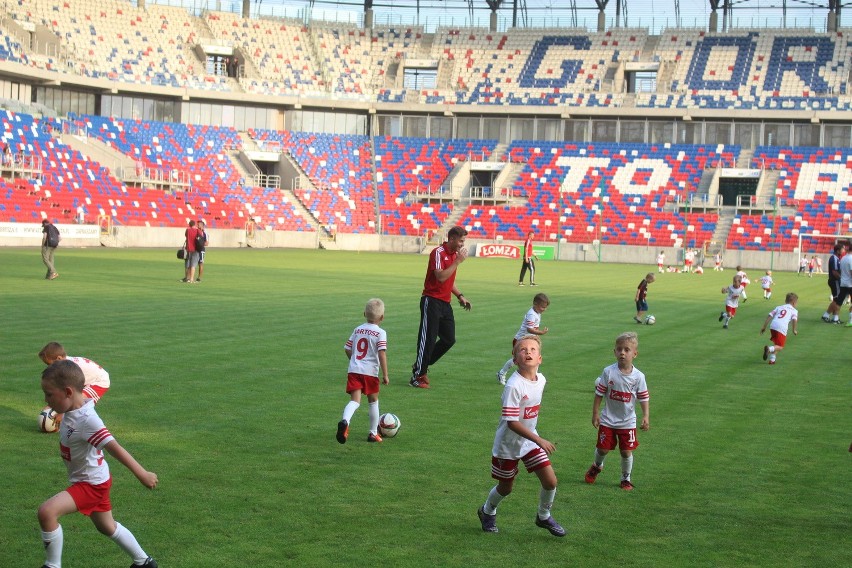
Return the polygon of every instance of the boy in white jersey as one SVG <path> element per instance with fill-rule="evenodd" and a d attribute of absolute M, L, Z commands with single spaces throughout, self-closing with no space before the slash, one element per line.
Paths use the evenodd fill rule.
<path fill-rule="evenodd" d="M 664 271 L 665 258 L 665 254 L 664 251 L 660 251 L 658 255 L 656 260 L 658 268 L 658 272 L 663 273 Z"/>
<path fill-rule="evenodd" d="M 47 367 L 42 374 L 41 385 L 45 401 L 51 408 L 64 415 L 60 430 L 60 454 L 67 467 L 70 486 L 47 500 L 39 507 L 38 516 L 46 557 L 43 568 L 60 568 L 64 537 L 59 517 L 78 511 L 90 517 L 97 530 L 110 538 L 134 560 L 132 566 L 157 568 L 157 562 L 145 553 L 131 532 L 114 520 L 110 501 L 111 475 L 103 454 L 103 449 L 130 470 L 144 486 L 153 489 L 158 483 L 157 475 L 144 469 L 114 438 L 95 411 L 94 401 L 85 397 L 83 393 L 85 378 L 79 366 L 71 360 L 60 360 Z"/>
<path fill-rule="evenodd" d="M 721 312 L 719 318 L 720 322 L 724 320 L 723 328 L 727 329 L 730 321 L 735 315 L 738 307 L 739 299 L 744 293 L 744 287 L 742 284 L 741 278 L 737 273 L 732 280 L 732 284 L 722 289 L 721 292 L 726 294 L 725 307 L 725 311 Z"/>
<path fill-rule="evenodd" d="M 344 444 L 348 438 L 349 424 L 355 412 L 360 407 L 362 393 L 368 398 L 369 425 L 368 442 L 383 442 L 377 431 L 380 417 L 378 400 L 379 386 L 378 374 L 381 369 L 383 385 L 389 384 L 388 368 L 386 354 L 386 331 L 379 327 L 384 317 L 384 304 L 381 299 L 373 298 L 367 302 L 364 313 L 367 323 L 358 326 L 347 341 L 344 348 L 349 361 L 346 392 L 350 394 L 351 399 L 344 408 L 342 419 L 338 424 L 336 438 L 339 443 Z"/>
<path fill-rule="evenodd" d="M 592 425 L 598 429 L 598 439 L 594 456 L 594 462 L 585 475 L 585 482 L 592 484 L 602 470 L 607 453 L 618 446 L 620 450 L 622 471 L 620 487 L 628 491 L 634 488 L 631 479 L 633 460 L 632 452 L 640 445 L 636 436 L 636 417 L 635 405 L 638 400 L 643 412 L 641 429 L 646 431 L 650 428 L 649 417 L 649 394 L 644 374 L 633 366 L 633 361 L 638 354 L 638 335 L 633 332 L 624 332 L 616 338 L 614 353 L 618 362 L 605 368 L 595 383 L 595 395 L 592 414 Z M 601 403 L 605 399 L 603 411 L 599 412 Z"/>
<path fill-rule="evenodd" d="M 502 416 L 496 432 L 492 450 L 491 475 L 498 483 L 491 490 L 483 506 L 477 510 L 483 532 L 497 533 L 496 518 L 498 504 L 511 493 L 518 470 L 518 462 L 523 461 L 528 473 L 535 473 L 541 484 L 538 510 L 535 520 L 536 526 L 547 529 L 553 536 L 562 537 L 567 533 L 551 516 L 550 512 L 555 498 L 558 481 L 548 456 L 555 450 L 555 445 L 538 435 L 536 428 L 546 378 L 538 372 L 542 360 L 540 338 L 535 335 L 526 335 L 516 342 L 513 351 L 517 370 L 508 380 L 502 393 Z"/>
<path fill-rule="evenodd" d="M 740 295 L 744 303 L 747 301 L 747 295 L 745 290 L 748 284 L 750 284 L 750 280 L 745 272 L 739 264 L 736 268 L 736 275 L 740 277 L 741 283 L 742 291 Z"/>
<path fill-rule="evenodd" d="M 527 335 L 531 334 L 540 336 L 545 334 L 549 331 L 547 327 L 540 327 L 541 319 L 541 314 L 548 308 L 550 301 L 546 294 L 540 293 L 535 295 L 533 302 L 533 306 L 528 310 L 518 331 L 513 338 L 513 349 L 518 340 Z M 509 359 L 497 373 L 497 380 L 501 385 L 505 385 L 509 370 L 514 366 L 514 356 Z"/>
<path fill-rule="evenodd" d="M 760 280 L 763 291 L 763 297 L 767 300 L 771 298 L 771 288 L 774 282 L 771 271 L 767 270 L 764 276 Z"/>
<path fill-rule="evenodd" d="M 779 306 L 770 312 L 767 317 L 760 332 L 762 335 L 765 331 L 768 324 L 770 328 L 770 336 L 772 345 L 764 346 L 763 355 L 763 360 L 768 360 L 769 364 L 776 364 L 776 353 L 784 349 L 789 326 L 792 324 L 793 335 L 797 335 L 797 320 L 798 314 L 797 307 L 798 296 L 794 293 L 788 293 L 785 298 L 785 305 Z"/>
<path fill-rule="evenodd" d="M 97 363 L 84 357 L 72 356 L 68 356 L 63 346 L 57 342 L 50 342 L 43 347 L 39 354 L 40 359 L 48 366 L 56 361 L 67 359 L 75 362 L 81 369 L 84 375 L 85 381 L 85 386 L 83 390 L 83 396 L 97 403 L 104 394 L 109 390 L 110 384 L 110 380 L 109 373 Z"/>

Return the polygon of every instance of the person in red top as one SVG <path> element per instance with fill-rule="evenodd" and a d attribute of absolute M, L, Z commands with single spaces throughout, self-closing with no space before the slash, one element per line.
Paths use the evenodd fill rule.
<path fill-rule="evenodd" d="M 533 231 L 529 231 L 523 247 L 524 247 L 522 263 L 519 280 L 519 287 L 524 285 L 523 281 L 527 270 L 529 270 L 530 278 L 530 286 L 538 286 L 535 282 L 535 266 L 534 262 L 535 258 L 533 251 Z"/>
<path fill-rule="evenodd" d="M 185 277 L 180 281 L 193 284 L 195 276 L 195 271 L 198 266 L 200 256 L 196 244 L 196 238 L 199 234 L 199 231 L 194 220 L 190 220 L 185 233 L 186 240 L 185 241 L 186 256 L 185 263 Z"/>
<path fill-rule="evenodd" d="M 464 245 L 467 232 L 463 227 L 455 226 L 448 232 L 447 241 L 433 250 L 430 254 L 420 305 L 421 316 L 417 340 L 416 359 L 412 369 L 411 386 L 417 388 L 429 388 L 428 367 L 438 361 L 455 343 L 455 324 L 451 301 L 453 294 L 458 300 L 460 305 L 466 310 L 471 310 L 472 305 L 454 284 L 458 266 L 467 258 L 468 252 Z"/>

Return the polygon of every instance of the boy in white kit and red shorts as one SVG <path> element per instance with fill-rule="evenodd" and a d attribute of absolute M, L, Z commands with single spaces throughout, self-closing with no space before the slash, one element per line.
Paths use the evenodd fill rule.
<path fill-rule="evenodd" d="M 46 560 L 41 568 L 60 568 L 64 541 L 60 517 L 77 511 L 90 517 L 98 531 L 108 537 L 133 559 L 131 567 L 157 568 L 157 562 L 145 553 L 132 533 L 113 518 L 110 494 L 112 480 L 109 468 L 103 454 L 104 450 L 130 470 L 145 487 L 152 489 L 158 485 L 157 475 L 143 468 L 115 439 L 96 412 L 94 401 L 83 396 L 84 376 L 79 366 L 71 360 L 59 360 L 47 367 L 42 374 L 41 386 L 45 402 L 58 413 L 65 414 L 59 432 L 59 452 L 66 465 L 70 486 L 47 500 L 39 507 L 38 516 Z"/>
<path fill-rule="evenodd" d="M 539 293 L 534 296 L 533 305 L 527 312 L 521 325 L 518 331 L 513 338 L 513 349 L 518 340 L 529 334 L 542 336 L 548 332 L 548 327 L 540 327 L 541 317 L 542 313 L 548 308 L 550 302 L 547 294 Z M 505 385 L 507 380 L 508 372 L 514 365 L 514 353 L 511 358 L 505 362 L 503 366 L 497 373 L 497 380 L 501 385 Z"/>
<path fill-rule="evenodd" d="M 368 301 L 365 308 L 364 315 L 367 321 L 356 328 L 352 333 L 346 343 L 344 349 L 349 361 L 346 389 L 351 398 L 344 409 L 342 418 L 338 424 L 336 438 L 339 443 L 344 444 L 348 440 L 349 424 L 355 412 L 360 406 L 362 393 L 368 397 L 369 430 L 367 442 L 383 442 L 378 430 L 380 416 L 378 399 L 379 387 L 379 373 L 381 369 L 383 385 L 389 384 L 388 366 L 386 357 L 387 341 L 386 332 L 379 325 L 383 320 L 385 307 L 382 299 L 374 298 Z"/>
<path fill-rule="evenodd" d="M 528 473 L 535 473 L 541 484 L 537 514 L 535 518 L 536 526 L 546 529 L 554 536 L 564 537 L 567 531 L 553 519 L 550 512 L 555 499 L 557 479 L 548 455 L 555 451 L 555 445 L 538 434 L 536 428 L 546 379 L 538 370 L 542 360 L 540 338 L 535 335 L 526 335 L 515 343 L 513 351 L 517 370 L 507 381 L 502 394 L 502 412 L 492 448 L 491 475 L 498 482 L 490 491 L 485 503 L 477 511 L 483 532 L 498 533 L 496 522 L 497 508 L 501 501 L 511 493 L 520 461 L 526 468 Z"/>
<path fill-rule="evenodd" d="M 797 293 L 788 293 L 785 298 L 785 305 L 779 306 L 769 313 L 761 329 L 760 334 L 764 333 L 768 324 L 770 329 L 772 345 L 764 346 L 763 355 L 763 360 L 768 360 L 769 364 L 776 364 L 776 353 L 784 349 L 789 326 L 792 324 L 793 335 L 797 335 L 797 322 L 798 312 L 796 307 L 798 299 Z"/>
<path fill-rule="evenodd" d="M 59 360 L 71 360 L 79 366 L 83 373 L 85 381 L 83 392 L 83 397 L 93 400 L 96 404 L 101 398 L 110 389 L 110 380 L 109 373 L 97 363 L 84 357 L 74 356 L 68 356 L 63 346 L 57 342 L 48 342 L 39 353 L 40 359 L 48 366 Z M 57 413 L 57 420 L 61 420 L 61 414 Z"/>
<path fill-rule="evenodd" d="M 633 361 L 638 354 L 638 335 L 633 332 L 624 332 L 616 338 L 614 353 L 618 361 L 605 368 L 595 383 L 595 395 L 593 406 L 592 425 L 598 429 L 598 439 L 594 456 L 594 462 L 585 475 L 585 481 L 592 485 L 602 470 L 607 453 L 618 446 L 620 450 L 622 471 L 620 486 L 623 490 L 633 490 L 631 479 L 633 460 L 632 454 L 639 444 L 636 434 L 636 401 L 640 404 L 643 414 L 640 428 L 646 431 L 650 428 L 649 417 L 649 394 L 644 374 L 633 366 Z M 603 410 L 599 412 L 603 400 Z"/>
<path fill-rule="evenodd" d="M 720 322 L 724 320 L 723 328 L 727 329 L 730 321 L 735 315 L 738 307 L 739 299 L 744 292 L 744 288 L 739 275 L 735 275 L 732 280 L 732 284 L 720 291 L 726 295 L 725 306 L 725 311 L 721 312 L 719 318 Z"/>

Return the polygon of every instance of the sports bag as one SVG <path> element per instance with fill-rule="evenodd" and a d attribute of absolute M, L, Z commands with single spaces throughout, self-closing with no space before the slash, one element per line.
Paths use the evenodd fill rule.
<path fill-rule="evenodd" d="M 184 260 L 186 255 L 185 256 L 185 252 L 186 252 L 184 248 L 179 248 L 177 251 L 177 259 Z"/>

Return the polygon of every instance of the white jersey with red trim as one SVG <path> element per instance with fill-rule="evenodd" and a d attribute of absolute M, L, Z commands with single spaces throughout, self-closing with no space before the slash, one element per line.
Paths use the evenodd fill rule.
<path fill-rule="evenodd" d="M 97 363 L 84 357 L 70 356 L 67 359 L 77 364 L 83 372 L 85 379 L 85 386 L 96 386 L 106 388 L 110 388 L 110 382 L 109 373 Z"/>
<path fill-rule="evenodd" d="M 94 485 L 106 482 L 110 477 L 109 468 L 102 452 L 103 448 L 114 439 L 95 410 L 94 401 L 87 399 L 81 408 L 64 413 L 60 428 L 60 454 L 66 465 L 70 483 L 84 482 Z"/>
<path fill-rule="evenodd" d="M 546 383 L 545 377 L 541 373 L 536 373 L 537 381 L 530 381 L 516 371 L 507 381 L 502 394 L 502 411 L 501 420 L 496 432 L 492 453 L 494 457 L 506 459 L 519 459 L 537 447 L 537 444 L 513 432 L 508 426 L 508 422 L 517 421 L 535 433 L 544 388 Z"/>
<path fill-rule="evenodd" d="M 379 358 L 379 351 L 386 350 L 387 346 L 386 332 L 376 324 L 364 323 L 355 329 L 345 344 L 345 350 L 352 352 L 349 365 L 348 372 L 361 374 L 378 378 L 380 369 Z"/>
<path fill-rule="evenodd" d="M 761 278 L 761 283 L 762 289 L 770 289 L 772 286 L 774 282 L 771 276 L 767 275 L 766 275 Z"/>
<path fill-rule="evenodd" d="M 783 334 L 787 335 L 789 325 L 791 321 L 797 320 L 798 312 L 796 308 L 789 304 L 785 304 L 777 307 L 768 314 L 773 317 L 770 324 L 770 330 L 774 330 Z"/>
<path fill-rule="evenodd" d="M 745 289 L 742 286 L 738 287 L 732 286 L 734 285 L 729 285 L 726 289 L 726 306 L 733 308 L 737 308 L 738 306 L 739 299 Z"/>
<path fill-rule="evenodd" d="M 600 423 L 605 426 L 616 429 L 635 429 L 637 420 L 635 408 L 637 401 L 649 401 L 649 394 L 644 374 L 634 366 L 630 373 L 624 375 L 619 369 L 618 364 L 615 363 L 605 368 L 595 383 L 595 395 L 604 398 L 604 405 L 600 417 Z"/>
<path fill-rule="evenodd" d="M 541 313 L 536 312 L 534 308 L 530 308 L 528 312 L 526 313 L 523 321 L 517 333 L 515 334 L 514 339 L 519 340 L 529 333 L 529 329 L 536 329 L 540 326 L 541 318 Z"/>

